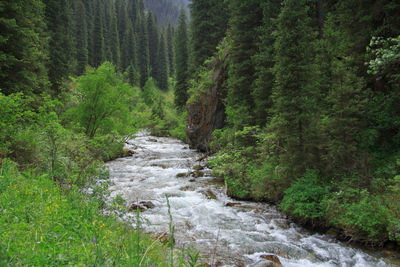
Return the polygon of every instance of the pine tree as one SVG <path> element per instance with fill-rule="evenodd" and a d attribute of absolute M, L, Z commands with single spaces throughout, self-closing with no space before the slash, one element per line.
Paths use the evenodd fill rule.
<path fill-rule="evenodd" d="M 61 85 L 64 79 L 69 76 L 72 70 L 71 68 L 74 50 L 72 38 L 71 15 L 71 8 L 68 0 L 45 0 L 46 8 L 46 22 L 50 37 L 49 44 L 49 58 L 47 66 L 50 83 L 54 94 L 58 94 Z"/>
<path fill-rule="evenodd" d="M 101 63 L 105 60 L 104 43 L 104 38 L 102 18 L 102 14 L 103 14 L 100 0 L 96 0 L 96 9 L 94 21 L 93 36 L 93 66 L 97 68 L 101 65 Z"/>
<path fill-rule="evenodd" d="M 174 60 L 175 62 L 174 47 L 174 29 L 170 23 L 169 22 L 167 29 L 167 45 L 168 61 L 168 65 L 169 77 L 171 77 L 174 75 L 175 71 L 175 65 Z"/>
<path fill-rule="evenodd" d="M 77 64 L 75 74 L 78 75 L 82 75 L 85 71 L 85 69 L 88 64 L 88 36 L 86 18 L 86 10 L 84 4 L 80 1 L 76 1 L 74 10 L 75 18 L 75 34 L 76 56 Z"/>
<path fill-rule="evenodd" d="M 46 26 L 44 20 L 45 7 L 41 1 L 37 0 L 27 0 L 15 2 L 14 0 L 3 0 L 0 5 L 0 16 L 1 20 L 0 27 L 0 91 L 6 95 L 17 92 L 23 92 L 27 94 L 34 93 L 39 93 L 43 91 L 47 83 L 47 75 L 45 65 L 45 61 L 47 57 L 46 44 L 47 46 L 45 30 Z"/>
<path fill-rule="evenodd" d="M 188 48 L 187 25 L 187 20 L 185 10 L 181 8 L 180 15 L 178 21 L 178 26 L 176 36 L 176 72 L 175 98 L 175 104 L 178 108 L 182 109 L 186 104 L 188 97 L 188 92 L 187 94 L 189 76 L 188 69 Z"/>
<path fill-rule="evenodd" d="M 269 1 L 262 3 L 263 15 L 263 22 L 259 29 L 258 49 L 256 54 L 253 58 L 254 65 L 256 66 L 256 76 L 257 78 L 254 82 L 253 90 L 251 93 L 254 104 L 254 115 L 256 124 L 260 126 L 264 126 L 269 116 L 271 105 L 271 95 L 274 82 L 273 68 L 274 66 L 274 51 L 273 47 L 274 43 L 273 31 L 275 30 L 274 21 L 279 13 L 281 1 Z"/>
<path fill-rule="evenodd" d="M 114 5 L 113 4 L 111 12 L 110 33 L 110 37 L 109 44 L 111 48 L 111 52 L 112 60 L 115 66 L 120 67 L 121 63 L 120 43 L 118 29 L 118 23 L 116 13 L 116 6 Z"/>
<path fill-rule="evenodd" d="M 168 68 L 167 59 L 166 42 L 164 32 L 162 32 L 160 38 L 160 42 L 158 55 L 159 69 L 159 78 L 158 85 L 161 90 L 167 91 L 168 89 Z"/>
<path fill-rule="evenodd" d="M 134 25 L 137 23 L 138 11 L 138 4 L 137 0 L 129 0 L 128 2 L 127 13 L 130 20 L 133 26 Z"/>
<path fill-rule="evenodd" d="M 87 40 L 88 44 L 88 62 L 90 66 L 93 66 L 94 52 L 93 48 L 94 48 L 93 44 L 94 36 L 93 37 L 94 29 L 95 8 L 95 0 L 86 0 L 82 2 L 85 4 L 86 16 L 87 28 L 88 36 Z"/>
<path fill-rule="evenodd" d="M 122 48 L 122 52 L 121 65 L 123 71 L 127 70 L 127 68 L 133 64 L 134 66 L 135 64 L 136 56 L 135 51 L 136 53 L 135 45 L 134 34 L 132 26 L 130 22 L 131 21 L 128 21 L 128 25 L 126 27 L 126 32 L 124 36 Z"/>
<path fill-rule="evenodd" d="M 257 52 L 257 32 L 262 22 L 263 15 L 260 6 L 261 0 L 250 0 L 246 1 L 238 0 L 229 1 L 231 13 L 230 24 L 230 30 L 229 35 L 231 39 L 229 56 L 228 81 L 228 94 L 226 99 L 227 107 L 227 121 L 236 128 L 240 128 L 244 126 L 254 124 L 253 110 L 254 104 L 251 94 L 253 86 L 253 82 L 256 77 L 256 72 L 252 58 Z"/>
<path fill-rule="evenodd" d="M 228 21 L 228 12 L 227 3 L 222 0 L 193 0 L 190 6 L 191 22 L 191 33 L 192 33 L 190 42 L 191 44 L 191 70 L 194 71 L 216 52 L 216 47 L 224 37 L 227 29 Z"/>
<path fill-rule="evenodd" d="M 318 109 L 318 84 L 316 84 L 316 67 L 314 63 L 314 44 L 317 37 L 311 26 L 311 20 L 308 14 L 309 8 L 306 0 L 285 0 L 277 21 L 277 25 L 275 45 L 275 60 L 276 64 L 274 69 L 275 79 L 275 85 L 273 89 L 273 115 L 270 127 L 281 150 L 279 154 L 281 173 L 288 180 L 299 177 L 308 168 L 313 170 L 320 160 L 318 156 L 318 132 L 320 111 Z"/>
<path fill-rule="evenodd" d="M 147 26 L 149 46 L 149 57 L 150 71 L 150 75 L 155 81 L 157 85 L 159 81 L 159 71 L 158 60 L 159 42 L 158 29 L 157 25 L 154 21 L 154 18 L 150 10 L 147 16 Z"/>
<path fill-rule="evenodd" d="M 147 29 L 144 14 L 141 14 L 139 18 L 139 22 L 138 27 L 139 27 L 138 34 L 137 59 L 138 57 L 138 69 L 140 76 L 140 86 L 143 88 L 147 81 L 149 77 L 149 57 L 148 36 Z"/>

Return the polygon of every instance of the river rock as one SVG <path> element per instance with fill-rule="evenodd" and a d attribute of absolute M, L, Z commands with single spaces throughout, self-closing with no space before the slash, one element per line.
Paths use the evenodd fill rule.
<path fill-rule="evenodd" d="M 167 167 L 167 166 L 163 164 L 158 164 L 154 163 L 150 165 L 153 167 L 160 167 L 164 169 L 168 168 Z"/>
<path fill-rule="evenodd" d="M 203 170 L 204 168 L 204 167 L 198 164 L 199 165 L 196 165 L 192 168 L 196 171 Z"/>
<path fill-rule="evenodd" d="M 138 210 L 141 212 L 145 211 L 146 209 L 145 207 L 139 204 L 134 204 L 134 203 L 130 205 L 128 209 L 129 213 L 130 212 L 136 211 L 135 212 Z"/>
<path fill-rule="evenodd" d="M 148 209 L 152 209 L 156 206 L 150 201 L 141 201 L 140 204 L 146 208 Z"/>
<path fill-rule="evenodd" d="M 190 174 L 196 178 L 203 177 L 204 176 L 204 172 L 200 171 L 195 171 Z"/>
<path fill-rule="evenodd" d="M 183 178 L 188 176 L 188 173 L 179 173 L 175 176 L 178 178 Z"/>
<path fill-rule="evenodd" d="M 278 256 L 271 254 L 264 254 L 259 257 L 266 260 L 267 260 L 273 263 L 272 267 L 282 267 L 282 265 L 278 257 Z"/>
<path fill-rule="evenodd" d="M 201 193 L 208 199 L 213 199 L 213 200 L 217 199 L 216 195 L 209 189 L 208 190 L 202 191 L 199 192 Z"/>
<path fill-rule="evenodd" d="M 124 147 L 123 150 L 123 156 L 126 157 L 131 156 L 136 153 L 132 150 L 128 148 Z"/>
<path fill-rule="evenodd" d="M 158 140 L 156 139 L 150 138 L 146 141 L 151 142 L 158 142 Z"/>
<path fill-rule="evenodd" d="M 195 187 L 190 185 L 182 187 L 178 190 L 185 191 L 195 191 Z"/>
<path fill-rule="evenodd" d="M 224 128 L 226 115 L 225 114 L 225 108 L 223 101 L 226 95 L 226 88 L 224 85 L 227 78 L 227 63 L 228 49 L 224 49 L 224 54 L 216 56 L 206 67 L 211 70 L 210 81 L 211 79 L 210 85 L 196 95 L 195 100 L 191 101 L 187 104 L 187 108 L 188 114 L 186 132 L 187 140 L 191 148 L 197 149 L 201 151 L 209 151 L 209 145 L 212 138 L 212 132 L 216 129 Z"/>
<path fill-rule="evenodd" d="M 240 206 L 241 204 L 242 203 L 233 202 L 229 202 L 225 204 L 225 206 L 230 207 Z"/>

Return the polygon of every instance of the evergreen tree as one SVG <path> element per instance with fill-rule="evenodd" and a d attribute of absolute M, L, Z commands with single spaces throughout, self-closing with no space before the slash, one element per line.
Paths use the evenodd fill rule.
<path fill-rule="evenodd" d="M 307 168 L 314 169 L 320 160 L 317 148 L 319 142 L 318 125 L 320 113 L 317 106 L 318 97 L 318 84 L 316 84 L 316 68 L 314 62 L 314 46 L 316 35 L 311 26 L 311 20 L 308 14 L 309 8 L 306 0 L 285 0 L 277 20 L 276 40 L 274 45 L 275 51 L 275 85 L 273 89 L 273 115 L 270 127 L 281 150 L 279 155 L 281 172 L 288 182 L 294 178 L 300 177 Z"/>
<path fill-rule="evenodd" d="M 93 48 L 94 48 L 93 42 L 94 38 L 93 34 L 94 32 L 94 27 L 95 7 L 95 0 L 86 0 L 82 2 L 85 4 L 87 28 L 88 36 L 87 43 L 88 41 L 88 61 L 89 65 L 93 66 L 94 52 Z"/>
<path fill-rule="evenodd" d="M 192 71 L 196 71 L 197 68 L 204 63 L 204 61 L 213 55 L 217 46 L 224 37 L 226 32 L 229 15 L 228 17 L 227 3 L 222 0 L 193 0 L 190 6 L 191 22 L 191 54 L 191 67 Z"/>
<path fill-rule="evenodd" d="M 39 93 L 43 91 L 47 83 L 46 69 L 44 64 L 47 57 L 46 48 L 46 39 L 44 17 L 44 13 L 45 7 L 41 1 L 37 0 L 25 0 L 16 2 L 13 0 L 5 0 L 0 2 L 0 91 L 6 95 L 21 91 L 25 93 Z"/>
<path fill-rule="evenodd" d="M 118 30 L 119 34 L 120 46 L 121 51 L 124 44 L 123 45 L 124 40 L 124 37 L 127 31 L 128 19 L 127 11 L 125 1 L 123 0 L 117 0 L 116 3 L 117 14 L 118 24 Z M 123 57 L 126 55 L 121 54 L 121 57 Z"/>
<path fill-rule="evenodd" d="M 174 75 L 175 71 L 175 65 L 174 60 L 175 62 L 174 47 L 174 29 L 170 23 L 169 22 L 167 29 L 167 44 L 168 62 L 168 66 L 169 76 L 171 77 Z"/>
<path fill-rule="evenodd" d="M 254 124 L 253 112 L 254 102 L 251 95 L 253 86 L 253 82 L 256 77 L 254 64 L 252 58 L 257 52 L 257 31 L 262 23 L 263 15 L 260 6 L 261 0 L 250 0 L 248 1 L 234 0 L 229 1 L 231 13 L 230 24 L 231 28 L 229 33 L 231 45 L 230 44 L 228 78 L 228 93 L 226 101 L 227 105 L 227 120 L 236 128 L 240 128 L 244 126 Z"/>
<path fill-rule="evenodd" d="M 49 59 L 47 64 L 48 74 L 52 89 L 54 93 L 58 93 L 63 80 L 68 77 L 72 70 L 71 68 L 73 56 L 73 43 L 72 38 L 71 15 L 71 8 L 68 0 L 45 0 L 46 8 L 46 20 L 50 38 L 49 43 Z"/>
<path fill-rule="evenodd" d="M 137 23 L 138 11 L 138 4 L 137 0 L 129 0 L 127 10 L 128 16 L 133 26 L 134 25 Z"/>
<path fill-rule="evenodd" d="M 166 42 L 164 32 L 162 32 L 160 38 L 160 42 L 158 55 L 159 73 L 159 78 L 158 85 L 161 90 L 167 91 L 168 89 L 168 68 L 167 59 Z"/>
<path fill-rule="evenodd" d="M 149 57 L 150 71 L 150 75 L 155 81 L 157 85 L 159 81 L 159 71 L 158 60 L 159 42 L 158 29 L 157 25 L 154 21 L 154 18 L 150 10 L 147 16 L 147 24 L 149 47 Z"/>
<path fill-rule="evenodd" d="M 79 0 L 75 2 L 74 15 L 75 13 L 75 34 L 76 56 L 77 64 L 75 74 L 78 75 L 82 75 L 85 71 L 85 69 L 88 63 L 88 36 L 86 18 L 86 10 L 84 4 Z"/>
<path fill-rule="evenodd" d="M 139 26 L 138 39 L 137 53 L 138 63 L 138 69 L 140 76 L 140 85 L 143 89 L 143 87 L 146 83 L 146 82 L 149 77 L 149 57 L 148 36 L 147 29 L 144 14 L 141 14 L 139 18 L 139 23 L 138 28 Z"/>
<path fill-rule="evenodd" d="M 130 22 L 131 21 L 128 21 L 128 25 L 126 27 L 126 32 L 124 36 L 122 49 L 122 53 L 121 66 L 123 71 L 127 70 L 128 67 L 135 64 L 136 55 L 135 54 L 135 45 L 134 34 L 132 26 Z"/>
<path fill-rule="evenodd" d="M 274 43 L 274 38 L 272 34 L 275 29 L 274 22 L 273 22 L 280 10 L 281 1 L 276 0 L 274 1 L 269 1 L 262 3 L 263 15 L 263 23 L 259 28 L 258 37 L 259 35 L 258 44 L 258 50 L 256 54 L 253 58 L 254 65 L 256 66 L 256 76 L 257 78 L 254 83 L 252 94 L 252 98 L 254 102 L 254 113 L 256 125 L 264 126 L 269 116 L 271 105 L 271 95 L 274 82 L 273 68 L 274 66 L 274 51 L 273 47 Z"/>
<path fill-rule="evenodd" d="M 93 66 L 97 68 L 101 65 L 101 64 L 105 59 L 104 45 L 104 41 L 102 17 L 103 11 L 102 13 L 102 8 L 100 0 L 96 0 L 96 10 L 94 22 L 93 35 Z"/>
<path fill-rule="evenodd" d="M 188 97 L 188 92 L 187 94 L 189 77 L 188 68 L 188 48 L 187 25 L 187 20 L 185 10 L 181 9 L 178 21 L 178 26 L 176 36 L 176 72 L 175 98 L 175 104 L 178 108 L 182 109 L 186 104 Z"/>
<path fill-rule="evenodd" d="M 119 67 L 121 63 L 120 43 L 118 29 L 118 24 L 116 13 L 116 9 L 115 5 L 112 6 L 111 15 L 110 30 L 110 34 L 109 39 L 110 37 L 109 44 L 110 48 L 111 46 L 111 54 L 112 58 L 111 60 L 114 64 L 115 66 Z"/>

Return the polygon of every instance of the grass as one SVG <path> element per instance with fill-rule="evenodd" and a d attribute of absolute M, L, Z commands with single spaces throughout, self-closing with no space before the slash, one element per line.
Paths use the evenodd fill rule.
<path fill-rule="evenodd" d="M 5 160 L 0 171 L 0 266 L 63 266 L 67 265 L 80 266 L 168 266 L 168 248 L 136 230 L 127 226 L 113 217 L 103 215 L 98 202 L 88 196 L 80 194 L 78 188 L 72 188 L 65 192 L 45 174 L 36 174 L 32 171 L 20 173 L 11 161 Z"/>

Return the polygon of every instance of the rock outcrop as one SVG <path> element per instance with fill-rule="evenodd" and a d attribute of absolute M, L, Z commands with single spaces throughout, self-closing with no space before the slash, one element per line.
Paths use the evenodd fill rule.
<path fill-rule="evenodd" d="M 225 82 L 227 77 L 227 52 L 217 54 L 213 61 L 209 63 L 208 67 L 211 73 L 209 78 L 211 82 L 203 82 L 197 89 L 195 97 L 188 101 L 187 108 L 188 112 L 186 132 L 187 140 L 191 148 L 201 151 L 209 151 L 209 146 L 212 136 L 212 132 L 216 129 L 220 129 L 224 126 L 225 120 L 225 108 L 222 100 L 225 98 L 226 94 Z"/>

